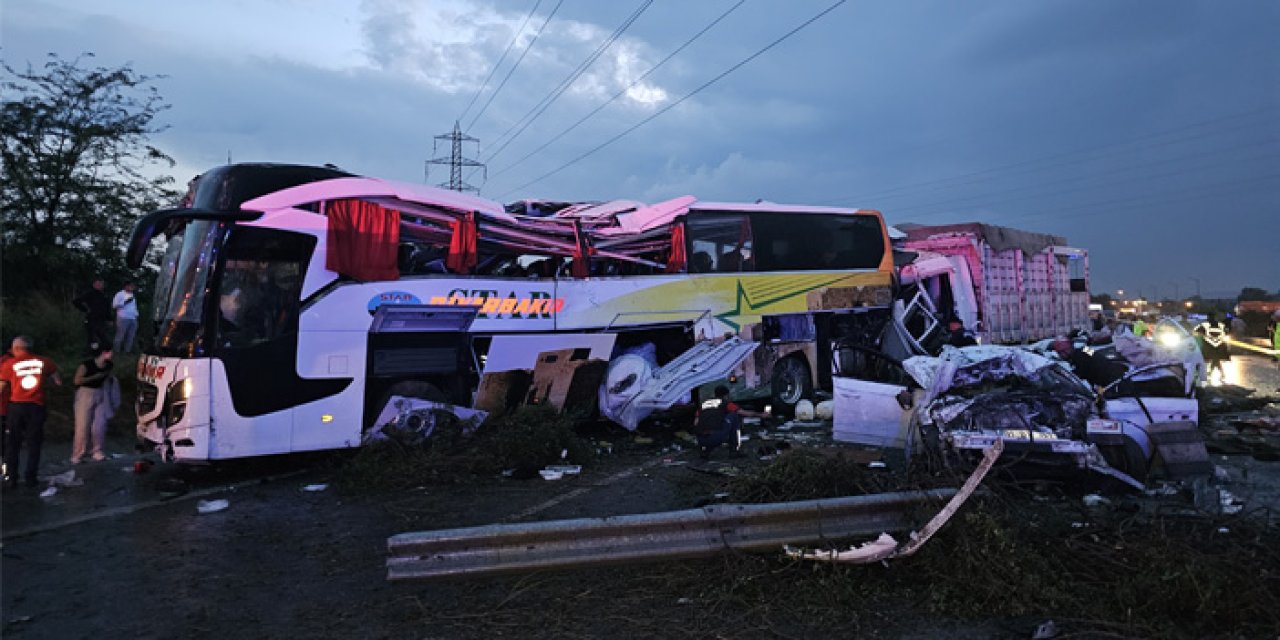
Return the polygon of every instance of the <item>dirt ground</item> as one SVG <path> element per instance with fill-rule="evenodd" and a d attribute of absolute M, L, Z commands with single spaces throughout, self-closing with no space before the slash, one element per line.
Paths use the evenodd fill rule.
<path fill-rule="evenodd" d="M 652 512 L 696 506 L 721 489 L 726 477 L 694 470 L 705 467 L 691 450 L 671 451 L 661 442 L 602 457 L 579 476 L 553 482 L 492 477 L 379 493 L 344 490 L 336 484 L 332 457 L 298 456 L 269 459 L 188 475 L 188 492 L 175 498 L 161 492 L 178 469 L 161 465 L 144 474 L 133 474 L 134 453 L 75 468 L 85 484 L 43 499 L 31 488 L 7 492 L 3 498 L 2 621 L 4 638 L 444 638 L 753 637 L 1028 638 L 1044 616 L 953 619 L 925 613 L 916 603 L 865 592 L 852 608 L 847 599 L 823 601 L 821 585 L 858 580 L 861 572 L 911 571 L 907 563 L 840 570 L 732 553 L 715 559 L 408 584 L 386 582 L 386 539 L 396 533 L 495 523 Z M 1243 499 L 1280 507 L 1280 464 L 1238 456 L 1215 456 Z M 47 474 L 64 471 L 65 445 L 46 446 Z M 765 463 L 750 455 L 713 463 L 748 469 Z M 198 503 L 225 498 L 231 506 L 216 513 L 198 514 Z M 302 490 L 315 483 L 331 483 L 323 492 Z M 1118 633 L 1074 637 L 1126 637 Z M 836 604 L 845 608 L 833 616 L 828 609 Z M 1066 633 L 1072 622 L 1058 621 Z"/>

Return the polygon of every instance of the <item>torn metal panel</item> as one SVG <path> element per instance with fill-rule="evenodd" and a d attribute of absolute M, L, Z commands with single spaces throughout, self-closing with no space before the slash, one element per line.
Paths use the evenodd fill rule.
<path fill-rule="evenodd" d="M 795 558 L 853 564 L 866 564 L 883 561 L 897 557 L 906 557 L 914 554 L 939 530 L 948 522 L 973 493 L 989 472 L 1003 451 L 1003 442 L 997 440 L 983 452 L 983 459 L 944 508 L 932 517 L 920 531 L 911 533 L 908 542 L 900 546 L 895 538 L 884 532 L 876 540 L 853 547 L 845 551 L 807 552 L 786 547 L 787 556 Z"/>
<path fill-rule="evenodd" d="M 720 341 L 701 341 L 658 370 L 653 371 L 650 364 L 642 358 L 616 358 L 611 362 L 603 385 L 600 390 L 600 408 L 607 417 L 630 430 L 634 430 L 643 419 L 655 411 L 669 408 L 675 404 L 687 401 L 693 388 L 727 377 L 734 368 L 758 347 L 759 343 L 747 342 L 735 335 Z"/>
<path fill-rule="evenodd" d="M 411 444 L 420 443 L 428 439 L 443 420 L 457 421 L 463 433 L 471 433 L 486 419 L 487 412 L 446 403 L 400 396 L 391 396 L 375 421 L 374 426 L 364 433 L 363 440 L 365 444 L 392 439 Z"/>

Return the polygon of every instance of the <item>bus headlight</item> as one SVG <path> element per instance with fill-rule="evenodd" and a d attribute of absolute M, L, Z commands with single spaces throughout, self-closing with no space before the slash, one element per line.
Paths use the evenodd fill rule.
<path fill-rule="evenodd" d="M 177 424 L 184 418 L 188 400 L 194 389 L 194 381 L 190 378 L 175 382 L 168 387 L 165 400 L 167 407 L 166 414 L 166 425 L 172 425 Z"/>

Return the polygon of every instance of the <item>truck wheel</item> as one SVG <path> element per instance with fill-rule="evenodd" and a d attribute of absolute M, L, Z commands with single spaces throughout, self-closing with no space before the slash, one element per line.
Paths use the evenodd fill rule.
<path fill-rule="evenodd" d="M 802 399 L 812 398 L 813 386 L 809 368 L 803 358 L 796 356 L 789 356 L 776 363 L 772 371 L 772 394 L 773 412 L 778 415 L 787 416 L 793 415 L 795 405 Z"/>

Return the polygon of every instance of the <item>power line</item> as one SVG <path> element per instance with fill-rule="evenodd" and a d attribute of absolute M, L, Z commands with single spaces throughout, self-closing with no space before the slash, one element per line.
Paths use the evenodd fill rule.
<path fill-rule="evenodd" d="M 505 86 L 510 78 L 539 37 L 543 31 L 562 5 L 565 0 L 559 0 L 537 31 L 534 36 L 513 65 L 508 71 L 499 85 L 490 96 L 488 100 L 485 104 L 472 120 L 466 129 L 470 130 L 473 129 L 476 123 L 497 96 Z"/>
<path fill-rule="evenodd" d="M 503 195 L 526 188 L 551 176 L 594 154 L 681 104 L 766 52 L 844 4 L 848 0 L 839 0 L 780 37 L 662 109 L 588 151 L 531 181 L 504 193 Z"/>
<path fill-rule="evenodd" d="M 465 120 L 466 116 L 507 56 L 532 17 L 543 0 L 535 0 L 534 6 L 532 7 L 519 28 L 514 32 L 512 38 L 498 60 L 491 69 L 488 75 L 470 101 L 464 111 L 457 119 L 458 122 Z"/>
<path fill-rule="evenodd" d="M 744 4 L 746 0 L 739 0 L 729 8 L 657 63 L 646 71 L 631 83 L 573 124 L 510 165 L 495 173 L 493 177 L 495 178 L 509 171 L 543 150 L 580 126 L 639 84 L 665 64 L 706 33 L 734 11 Z"/>
<path fill-rule="evenodd" d="M 487 162 L 491 162 L 499 154 L 537 119 L 606 51 L 648 8 L 654 0 L 643 0 L 627 19 L 581 63 L 546 96 L 541 100 L 505 132 L 498 137 L 497 141 L 506 140 L 485 158 Z M 508 136 L 516 127 L 520 128 L 508 138 Z"/>
<path fill-rule="evenodd" d="M 825 201 L 825 203 L 839 203 L 857 199 L 876 199 L 905 190 L 932 185 L 936 185 L 972 177 L 979 176 L 1054 160 L 1132 144 L 1169 135 L 1190 129 L 1206 126 L 1220 122 L 1249 117 L 1278 109 L 1280 105 L 1269 105 L 1262 108 L 1183 125 L 1124 141 L 1079 149 L 1015 162 L 950 177 L 905 184 L 872 193 L 840 197 Z"/>

